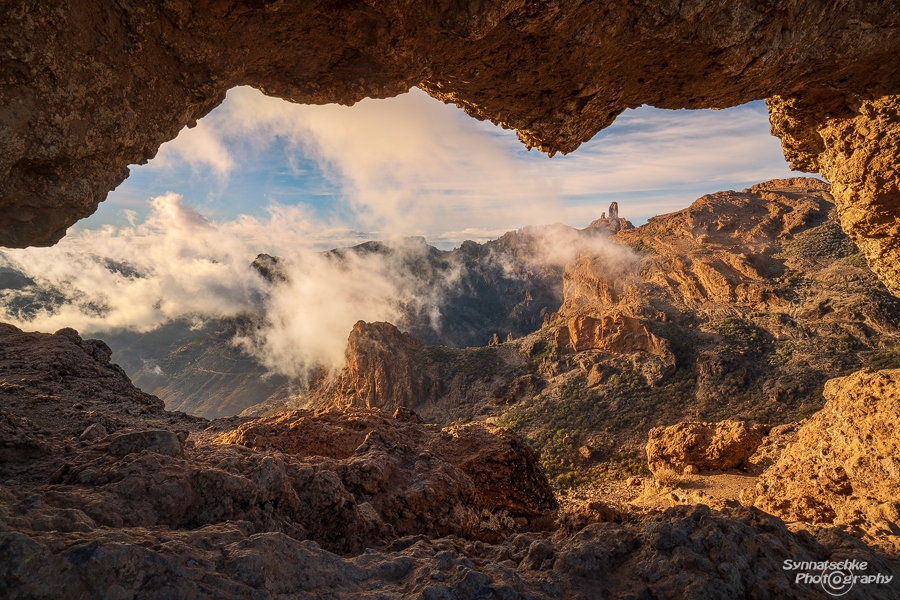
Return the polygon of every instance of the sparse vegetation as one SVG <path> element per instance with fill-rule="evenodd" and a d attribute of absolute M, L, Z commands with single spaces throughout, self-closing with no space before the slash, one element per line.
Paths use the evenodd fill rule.
<path fill-rule="evenodd" d="M 783 245 L 782 254 L 786 256 L 805 258 L 846 258 L 858 254 L 859 250 L 849 237 L 844 233 L 836 219 L 832 217 L 820 225 L 796 234 L 791 241 Z"/>
<path fill-rule="evenodd" d="M 674 469 L 670 467 L 664 467 L 657 470 L 653 473 L 654 479 L 662 486 L 669 488 L 675 487 L 683 481 L 683 476 Z"/>
<path fill-rule="evenodd" d="M 875 370 L 894 369 L 900 368 L 900 350 L 890 350 L 888 351 L 876 352 L 869 357 L 868 365 L 865 365 Z"/>
<path fill-rule="evenodd" d="M 503 509 L 496 511 L 492 511 L 487 508 L 483 508 L 480 514 L 479 523 L 479 527 L 496 533 L 504 533 L 513 530 L 515 526 L 515 520 L 508 514 L 507 510 Z"/>

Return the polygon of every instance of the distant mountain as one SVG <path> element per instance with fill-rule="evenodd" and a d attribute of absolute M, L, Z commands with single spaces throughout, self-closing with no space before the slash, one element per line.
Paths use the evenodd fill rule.
<path fill-rule="evenodd" d="M 550 473 L 573 481 L 586 470 L 642 470 L 648 429 L 685 420 L 715 421 L 736 416 L 771 424 L 800 420 L 821 408 L 823 382 L 863 367 L 900 367 L 900 300 L 889 294 L 835 220 L 828 184 L 810 178 L 769 181 L 739 192 L 721 192 L 702 197 L 682 211 L 653 218 L 643 227 L 619 231 L 610 239 L 622 251 L 583 252 L 566 266 L 559 279 L 565 296 L 545 323 L 533 333 L 488 347 L 460 349 L 424 343 L 386 323 L 358 323 L 349 336 L 345 369 L 331 378 L 321 378 L 308 394 L 316 406 L 377 407 L 389 412 L 403 406 L 436 423 L 486 419 L 514 428 L 539 450 Z"/>
<path fill-rule="evenodd" d="M 273 398 L 290 399 L 294 390 L 287 377 L 269 373 L 265 367 L 232 343 L 233 338 L 245 327 L 250 326 L 252 319 L 247 318 L 212 320 L 200 325 L 184 320 L 173 321 L 148 333 L 121 330 L 102 335 L 113 351 L 114 360 L 122 367 L 136 386 L 162 399 L 169 411 L 180 411 L 208 418 L 215 418 L 237 414 L 249 406 Z"/>
<path fill-rule="evenodd" d="M 566 260 L 575 255 L 566 248 L 594 244 L 620 230 L 634 227 L 628 221 L 617 217 L 608 219 L 604 216 L 582 230 L 559 224 L 521 229 L 484 244 L 467 241 L 454 250 L 444 251 L 428 245 L 423 237 L 388 241 L 374 241 L 322 253 L 338 267 L 350 258 L 377 255 L 393 263 L 404 279 L 415 283 L 415 288 L 429 291 L 429 300 L 402 305 L 398 326 L 425 342 L 457 348 L 486 345 L 493 337 L 521 336 L 537 329 L 559 306 L 563 297 L 562 275 Z M 258 325 L 264 317 L 262 307 L 258 313 L 227 319 L 184 319 L 173 321 L 145 334 L 123 329 L 93 334 L 109 343 L 115 359 L 140 388 L 163 399 L 167 408 L 209 418 L 232 415 L 266 401 L 301 403 L 299 383 L 267 372 L 267 367 L 232 343 L 235 336 Z M 79 301 L 64 292 L 7 267 L 0 269 L 0 298 L 25 320 L 40 310 L 54 311 L 64 304 Z M 282 258 L 260 253 L 250 264 L 272 287 L 288 284 L 290 276 Z M 109 270 L 132 277 L 143 276 L 129 264 L 96 257 Z"/>

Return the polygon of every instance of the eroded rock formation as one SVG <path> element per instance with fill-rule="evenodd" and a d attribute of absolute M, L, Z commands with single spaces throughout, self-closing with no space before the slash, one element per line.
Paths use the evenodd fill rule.
<path fill-rule="evenodd" d="M 896 182 L 887 166 L 896 164 L 896 146 L 864 139 L 871 122 L 883 130 L 892 111 L 877 115 L 883 96 L 900 93 L 898 13 L 890 0 L 822 5 L 792 0 L 775 5 L 739 0 L 716 3 L 586 3 L 574 1 L 548 5 L 517 0 L 483 3 L 373 1 L 342 4 L 226 1 L 122 3 L 15 0 L 4 3 L 0 19 L 0 85 L 0 152 L 1 244 L 15 246 L 55 243 L 70 224 L 92 212 L 109 191 L 128 175 L 127 165 L 149 161 L 163 143 L 216 107 L 230 87 L 251 84 L 268 94 L 303 103 L 352 103 L 364 98 L 398 95 L 417 85 L 436 98 L 459 105 L 473 116 L 516 129 L 523 142 L 547 152 L 573 151 L 627 108 L 647 104 L 665 108 L 722 108 L 761 98 L 778 98 L 792 106 L 790 134 L 807 145 L 803 156 L 818 156 L 826 148 L 839 148 L 826 132 L 849 128 L 862 132 L 856 147 L 881 158 L 862 169 Z M 836 172 L 856 159 L 837 151 L 834 169 L 820 164 L 825 175 L 848 184 Z M 872 202 L 857 202 L 849 192 L 846 203 L 867 212 Z M 873 237 L 878 233 L 860 226 L 858 236 Z M 891 196 L 874 192 L 889 205 Z M 815 160 L 796 165 L 810 169 Z"/>
<path fill-rule="evenodd" d="M 784 449 L 776 463 L 763 472 L 756 486 L 745 491 L 744 500 L 787 520 L 814 523 L 850 523 L 864 521 L 886 526 L 895 536 L 900 518 L 900 439 L 896 427 L 900 414 L 900 370 L 873 371 L 863 370 L 852 375 L 827 381 L 824 391 L 827 405 L 799 428 L 796 440 Z"/>
<path fill-rule="evenodd" d="M 686 467 L 694 467 L 700 470 L 719 470 L 732 469 L 743 465 L 756 452 L 769 428 L 737 420 L 727 420 L 715 424 L 703 423 L 683 423 L 665 427 L 657 427 L 650 431 L 646 450 L 648 465 L 651 471 L 655 473 L 662 469 L 669 468 L 680 474 Z"/>

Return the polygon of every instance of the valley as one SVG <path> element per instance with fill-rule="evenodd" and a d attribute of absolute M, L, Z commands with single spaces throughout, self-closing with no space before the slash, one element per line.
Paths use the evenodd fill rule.
<path fill-rule="evenodd" d="M 440 321 L 424 317 L 432 307 L 418 305 L 396 323 L 358 321 L 349 335 L 343 368 L 319 367 L 301 382 L 271 373 L 231 341 L 258 324 L 259 315 L 211 321 L 176 321 L 147 334 L 120 332 L 104 341 L 84 339 L 71 329 L 40 335 L 2 326 L 0 431 L 0 565 L 0 590 L 42 597 L 73 589 L 81 597 L 117 595 L 123 571 L 143 580 L 143 596 L 284 597 L 328 591 L 338 597 L 438 597 L 453 588 L 468 597 L 594 597 L 601 570 L 604 593 L 666 595 L 686 576 L 694 583 L 682 597 L 715 597 L 720 591 L 805 598 L 810 587 L 786 586 L 777 568 L 786 556 L 809 561 L 863 558 L 881 573 L 895 573 L 898 544 L 895 473 L 888 464 L 899 447 L 890 425 L 900 414 L 894 392 L 900 359 L 900 302 L 886 291 L 835 221 L 829 187 L 817 179 L 794 178 L 702 197 L 682 211 L 653 218 L 640 228 L 602 218 L 583 231 L 558 225 L 523 229 L 483 245 L 468 243 L 447 254 L 415 240 L 397 245 L 374 243 L 331 252 L 339 266 L 344 252 L 393 254 L 429 287 L 457 284 L 439 303 Z M 289 283 L 278 258 L 262 255 L 252 264 L 272 287 Z M 548 235 L 573 241 L 569 261 L 548 261 L 543 245 Z M 741 564 L 738 580 L 721 575 L 730 563 L 718 554 L 723 535 Z M 860 597 L 890 598 L 891 587 L 869 586 Z M 289 575 L 298 563 L 307 564 L 311 578 Z M 597 553 L 616 558 L 604 566 L 595 565 Z M 818 476 L 798 467 L 815 463 Z"/>

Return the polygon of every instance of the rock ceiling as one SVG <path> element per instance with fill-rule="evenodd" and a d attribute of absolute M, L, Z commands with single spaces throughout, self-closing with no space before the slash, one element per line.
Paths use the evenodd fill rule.
<path fill-rule="evenodd" d="M 128 174 L 128 165 L 146 163 L 159 147 L 219 105 L 230 87 L 246 84 L 295 103 L 353 103 L 367 97 L 390 97 L 417 86 L 442 101 L 455 103 L 474 117 L 515 129 L 524 144 L 546 152 L 572 152 L 627 108 L 647 104 L 662 108 L 723 108 L 766 97 L 773 127 L 793 168 L 819 173 L 833 184 L 843 226 L 865 252 L 874 269 L 894 293 L 900 293 L 900 220 L 900 159 L 900 10 L 892 0 L 827 3 L 798 0 L 543 1 L 531 0 L 356 0 L 324 2 L 279 0 L 0 0 L 0 244 L 14 247 L 55 244 L 71 224 L 88 215 Z"/>

